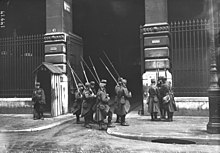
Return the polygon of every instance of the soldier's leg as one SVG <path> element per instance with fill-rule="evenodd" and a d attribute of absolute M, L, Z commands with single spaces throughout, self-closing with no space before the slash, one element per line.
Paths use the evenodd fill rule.
<path fill-rule="evenodd" d="M 125 119 L 126 115 L 122 115 L 121 118 L 121 125 L 124 126 L 129 126 L 129 124 L 125 122 Z"/>
<path fill-rule="evenodd" d="M 116 115 L 117 115 L 115 123 L 120 123 L 120 117 L 117 113 Z"/>
<path fill-rule="evenodd" d="M 108 114 L 108 125 L 106 126 L 110 127 L 114 127 L 114 125 L 112 123 L 112 118 L 113 114 L 112 111 L 109 111 Z"/>
<path fill-rule="evenodd" d="M 151 121 L 154 121 L 154 115 L 155 114 L 151 113 Z"/>

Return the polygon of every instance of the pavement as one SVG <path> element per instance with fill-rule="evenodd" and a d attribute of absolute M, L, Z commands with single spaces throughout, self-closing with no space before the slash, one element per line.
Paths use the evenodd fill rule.
<path fill-rule="evenodd" d="M 151 121 L 149 116 L 143 116 L 138 114 L 138 110 L 136 108 L 126 116 L 126 120 L 129 124 L 129 126 L 122 126 L 119 124 L 114 124 L 117 126 L 107 129 L 107 133 L 114 136 L 131 139 L 147 141 L 156 142 L 166 143 L 187 144 L 193 144 L 216 145 L 220 145 L 220 134 L 211 134 L 207 133 L 206 128 L 208 121 L 208 117 L 200 116 L 174 116 L 174 122 L 158 121 Z M 69 122 L 75 122 L 75 117 L 71 113 L 63 115 L 56 117 L 50 117 L 49 115 L 45 115 L 45 120 L 33 120 L 32 114 L 0 114 L 0 132 L 31 132 L 43 130 L 51 128 Z M 115 122 L 115 115 L 114 118 Z"/>

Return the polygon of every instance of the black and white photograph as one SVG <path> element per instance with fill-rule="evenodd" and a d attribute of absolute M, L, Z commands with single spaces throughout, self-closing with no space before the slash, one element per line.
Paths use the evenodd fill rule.
<path fill-rule="evenodd" d="M 0 0 L 0 153 L 220 153 L 220 0 Z"/>

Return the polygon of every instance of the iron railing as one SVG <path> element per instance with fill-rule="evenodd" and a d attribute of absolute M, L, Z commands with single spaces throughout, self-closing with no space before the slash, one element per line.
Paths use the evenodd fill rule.
<path fill-rule="evenodd" d="M 209 65 L 210 61 L 209 57 L 209 35 L 210 25 L 208 20 L 198 20 L 175 22 L 170 22 L 171 42 L 171 54 L 170 56 L 172 64 L 173 84 L 174 90 L 176 96 L 207 96 L 207 91 L 209 84 Z M 219 23 L 215 23 L 215 30 L 219 32 Z M 219 62 L 219 58 L 220 57 L 216 56 L 217 63 Z M 216 39 L 216 44 L 218 41 Z"/>
<path fill-rule="evenodd" d="M 41 64 L 41 63 L 44 59 L 44 47 L 43 34 L 37 34 L 39 35 L 18 36 L 14 37 L 0 38 L 0 93 L 0 97 L 29 97 L 31 96 L 34 85 L 34 74 L 32 73 L 35 68 Z"/>

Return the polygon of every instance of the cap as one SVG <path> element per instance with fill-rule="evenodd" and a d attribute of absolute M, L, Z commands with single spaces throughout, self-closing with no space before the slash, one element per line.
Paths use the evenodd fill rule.
<path fill-rule="evenodd" d="M 86 81 L 85 86 L 90 86 L 90 84 L 91 83 L 87 82 Z"/>
<path fill-rule="evenodd" d="M 101 83 L 102 83 L 106 84 L 107 82 L 107 80 L 103 79 L 102 78 Z"/>
<path fill-rule="evenodd" d="M 78 83 L 78 87 L 83 87 L 83 84 L 82 83 Z"/>
<path fill-rule="evenodd" d="M 93 81 L 90 82 L 91 85 L 95 85 L 95 82 Z"/>
<path fill-rule="evenodd" d="M 118 82 L 122 82 L 123 78 L 121 77 L 119 77 L 118 80 Z"/>
<path fill-rule="evenodd" d="M 126 79 L 122 79 L 122 83 L 125 83 L 126 85 L 127 81 Z"/>
<path fill-rule="evenodd" d="M 151 83 L 156 83 L 156 80 L 155 79 L 151 79 Z"/>

